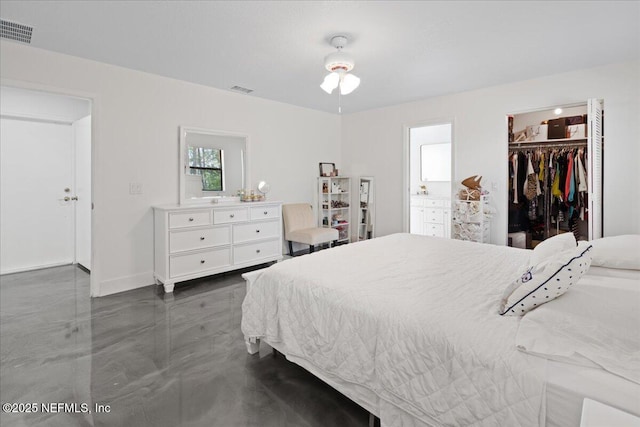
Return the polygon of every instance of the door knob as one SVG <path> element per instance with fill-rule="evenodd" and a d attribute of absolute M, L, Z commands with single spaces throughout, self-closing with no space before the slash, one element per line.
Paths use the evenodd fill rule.
<path fill-rule="evenodd" d="M 65 196 L 63 200 L 65 201 L 69 201 L 72 199 L 68 196 Z"/>
<path fill-rule="evenodd" d="M 65 187 L 64 192 L 69 193 L 70 192 L 70 188 L 66 188 Z"/>

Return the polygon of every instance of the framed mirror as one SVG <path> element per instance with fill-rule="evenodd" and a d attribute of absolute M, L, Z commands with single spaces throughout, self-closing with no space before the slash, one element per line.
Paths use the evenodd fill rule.
<path fill-rule="evenodd" d="M 179 160 L 180 204 L 197 203 L 209 203 L 221 198 L 235 196 L 238 190 L 244 189 L 248 180 L 247 172 L 248 168 L 247 161 L 248 139 L 246 135 L 234 133 L 181 126 L 179 141 Z"/>
<path fill-rule="evenodd" d="M 447 142 L 446 143 L 424 144 L 420 148 L 421 181 L 451 181 L 451 143 Z"/>

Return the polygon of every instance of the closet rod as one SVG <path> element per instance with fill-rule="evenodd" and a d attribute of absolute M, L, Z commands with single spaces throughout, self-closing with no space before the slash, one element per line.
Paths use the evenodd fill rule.
<path fill-rule="evenodd" d="M 587 141 L 581 141 L 583 142 L 563 143 L 552 144 L 544 143 L 539 144 L 529 143 L 509 143 L 509 150 L 515 150 L 543 148 L 556 148 L 579 147 L 587 147 Z"/>

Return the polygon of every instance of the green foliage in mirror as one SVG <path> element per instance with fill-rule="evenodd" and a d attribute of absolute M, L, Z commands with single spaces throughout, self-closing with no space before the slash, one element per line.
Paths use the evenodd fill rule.
<path fill-rule="evenodd" d="M 223 163 L 222 159 L 223 153 L 222 149 L 188 146 L 188 154 L 189 170 L 191 174 L 202 176 L 203 191 L 223 191 L 223 171 L 222 167 Z"/>

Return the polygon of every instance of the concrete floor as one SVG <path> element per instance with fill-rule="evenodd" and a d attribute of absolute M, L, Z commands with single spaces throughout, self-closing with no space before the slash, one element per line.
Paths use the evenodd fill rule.
<path fill-rule="evenodd" d="M 0 276 L 0 399 L 2 403 L 28 403 L 27 407 L 15 407 L 11 409 L 37 409 L 37 413 L 0 413 L 1 426 L 224 426 L 368 426 L 368 412 L 282 356 L 273 357 L 269 348 L 263 344 L 260 355 L 247 355 L 240 328 L 241 306 L 246 287 L 239 272 L 178 284 L 173 295 L 165 295 L 159 287 L 151 286 L 107 297 L 89 299 L 89 275 L 73 266 Z M 58 409 L 57 413 L 43 413 L 44 409 Z M 57 403 L 76 404 L 65 408 Z"/>

